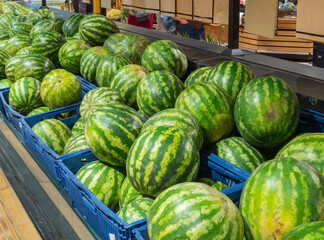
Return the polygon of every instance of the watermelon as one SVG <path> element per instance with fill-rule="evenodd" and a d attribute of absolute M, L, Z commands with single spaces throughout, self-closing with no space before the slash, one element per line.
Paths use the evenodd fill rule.
<path fill-rule="evenodd" d="M 181 129 L 191 136 L 194 141 L 199 149 L 203 146 L 203 133 L 200 125 L 198 120 L 195 115 L 190 112 L 186 110 L 180 109 L 167 109 L 159 112 L 155 114 L 146 121 L 142 128 L 141 132 L 161 126 L 170 126 L 175 127 Z"/>
<path fill-rule="evenodd" d="M 78 133 L 71 136 L 66 143 L 64 150 L 64 154 L 67 154 L 83 150 L 83 149 L 87 149 L 89 148 L 86 142 L 85 135 L 84 131 L 82 132 L 78 132 Z"/>
<path fill-rule="evenodd" d="M 13 1 L 7 1 L 7 3 L 6 1 L 2 7 L 2 12 L 5 13 L 14 13 L 16 9 L 20 7 L 21 6 L 17 3 Z"/>
<path fill-rule="evenodd" d="M 21 61 L 22 60 L 27 56 L 24 55 L 17 55 L 8 60 L 8 61 L 5 68 L 6 77 L 11 81 L 13 82 L 15 81 L 14 72 L 16 68 L 16 67 Z"/>
<path fill-rule="evenodd" d="M 160 70 L 168 71 L 175 74 L 180 78 L 184 76 L 187 70 L 188 66 L 188 62 L 186 56 L 181 48 L 175 43 L 171 41 L 167 40 L 158 40 L 158 41 L 151 43 L 145 50 L 142 55 L 142 66 L 150 72 Z"/>
<path fill-rule="evenodd" d="M 202 183 L 203 183 L 207 185 L 212 187 L 217 190 L 220 191 L 229 187 L 225 184 L 219 181 L 210 179 L 208 178 L 201 178 L 196 181 Z"/>
<path fill-rule="evenodd" d="M 7 88 L 7 87 L 11 87 L 12 86 L 12 82 L 8 79 L 3 79 L 1 80 L 0 81 L 0 89 Z"/>
<path fill-rule="evenodd" d="M 187 133 L 180 129 L 168 126 L 161 126 L 142 132 L 138 138 L 135 141 L 130 150 L 127 158 L 126 167 L 127 175 L 133 187 L 142 194 L 154 197 L 158 196 L 163 190 L 175 184 L 182 182 L 193 181 L 197 175 L 200 161 L 199 160 L 199 150 L 191 137 Z"/>
<path fill-rule="evenodd" d="M 212 68 L 210 67 L 202 67 L 192 72 L 187 78 L 184 83 L 185 88 L 189 88 L 192 85 L 199 82 L 206 81 L 207 81 L 208 78 L 207 78 Z"/>
<path fill-rule="evenodd" d="M 7 43 L 6 42 L 5 50 L 7 50 L 7 52 L 14 56 L 19 50 L 30 45 L 31 44 L 31 40 L 28 36 L 22 35 L 20 36 L 15 36 L 9 39 Z"/>
<path fill-rule="evenodd" d="M 42 81 L 46 74 L 47 74 L 55 68 L 55 67 L 51 60 L 41 55 L 37 54 L 32 54 L 30 55 L 23 55 L 24 57 L 17 65 L 14 71 L 14 76 L 16 80 L 21 78 L 24 77 L 32 77 L 40 81 Z"/>
<path fill-rule="evenodd" d="M 106 39 L 111 35 L 115 33 L 119 32 L 119 30 L 116 24 L 105 16 L 94 14 L 92 15 L 88 15 L 84 17 L 81 21 L 79 25 L 79 31 L 81 39 L 88 43 L 89 45 L 94 46 L 102 46 Z"/>
<path fill-rule="evenodd" d="M 4 40 L 9 40 L 10 39 L 9 32 L 6 30 L 0 30 L 0 42 Z"/>
<path fill-rule="evenodd" d="M 42 8 L 44 9 L 39 9 L 39 10 L 30 15 L 30 18 L 33 24 L 35 24 L 44 19 L 49 19 L 56 18 L 56 17 L 55 13 L 48 9 Z"/>
<path fill-rule="evenodd" d="M 30 25 L 31 27 L 32 25 L 32 24 L 29 18 L 28 17 L 19 15 L 20 16 L 16 16 L 11 19 L 8 27 L 8 30 L 11 30 L 16 24 L 21 23 L 25 23 Z M 29 37 L 29 34 L 28 35 Z"/>
<path fill-rule="evenodd" d="M 138 65 L 132 64 L 123 67 L 118 70 L 114 75 L 111 80 L 110 87 L 118 91 L 123 99 L 124 99 L 125 104 L 132 107 L 137 109 L 137 105 L 136 96 L 137 87 L 142 78 L 146 76 L 149 72 L 144 68 Z"/>
<path fill-rule="evenodd" d="M 68 43 L 68 41 L 77 40 L 75 38 L 71 37 L 65 37 L 65 39 Z M 84 41 L 83 40 L 83 42 L 84 42 Z"/>
<path fill-rule="evenodd" d="M 165 109 L 173 108 L 177 98 L 184 89 L 184 85 L 178 77 L 172 73 L 165 71 L 156 71 L 148 74 L 142 79 L 138 85 L 137 90 L 137 104 L 140 110 L 144 115 L 144 117 L 148 118 L 158 112 Z"/>
<path fill-rule="evenodd" d="M 73 34 L 73 38 L 76 39 L 81 40 L 81 38 L 79 32 L 77 32 L 74 36 Z"/>
<path fill-rule="evenodd" d="M 127 65 L 130 63 L 126 58 L 122 57 L 115 56 L 111 54 L 108 54 L 108 55 L 102 58 L 97 68 L 96 75 L 96 81 L 99 87 L 109 87 L 111 82 L 111 80 L 117 70 L 118 70 L 122 67 Z"/>
<path fill-rule="evenodd" d="M 106 56 L 110 53 L 106 48 L 102 47 L 98 46 L 100 47 L 95 47 L 91 48 L 84 52 L 84 53 L 81 58 L 80 65 L 80 70 L 82 77 L 90 82 L 94 83 L 96 80 L 96 72 L 98 65 L 102 58 Z"/>
<path fill-rule="evenodd" d="M 18 15 L 27 16 L 27 17 L 34 13 L 33 10 L 28 7 L 24 6 L 21 6 L 15 9 L 15 14 Z"/>
<path fill-rule="evenodd" d="M 231 200 L 227 196 L 213 188 L 201 183 L 181 183 L 167 189 L 160 194 L 154 202 L 149 211 L 147 222 L 149 236 L 151 240 L 165 240 L 176 239 L 191 240 L 196 239 L 211 240 L 215 239 L 220 240 L 242 240 L 244 236 L 244 224 L 240 212 Z"/>
<path fill-rule="evenodd" d="M 74 135 L 80 132 L 84 132 L 85 130 L 85 126 L 83 118 L 79 118 L 75 123 L 72 128 L 71 133 L 72 131 L 72 135 Z"/>
<path fill-rule="evenodd" d="M 253 172 L 259 165 L 266 161 L 266 160 L 259 151 L 247 143 L 243 138 L 239 137 L 230 137 L 232 138 L 227 138 L 218 142 L 214 147 L 212 151 L 215 154 L 236 166 L 249 172 Z"/>
<path fill-rule="evenodd" d="M 45 106 L 36 108 L 30 112 L 27 116 L 27 117 L 39 114 L 50 111 L 51 110 L 47 107 L 43 107 Z"/>
<path fill-rule="evenodd" d="M 36 36 L 37 35 L 46 31 L 52 30 L 58 32 L 59 32 L 59 27 L 55 22 L 50 20 L 45 19 L 38 22 L 38 23 L 33 26 L 30 32 L 30 36 L 33 40 Z"/>
<path fill-rule="evenodd" d="M 204 143 L 208 146 L 214 144 L 221 139 L 228 136 L 234 128 L 233 107 L 233 103 L 229 95 L 220 87 L 212 83 L 206 82 L 200 82 L 193 85 L 182 92 L 177 99 L 175 106 L 177 108 L 187 110 L 194 114 L 198 119 L 204 133 Z"/>
<path fill-rule="evenodd" d="M 80 80 L 73 74 L 62 69 L 54 69 L 44 77 L 41 86 L 41 97 L 45 105 L 50 109 L 54 109 L 70 105 L 71 104 L 76 103 L 81 101 L 82 93 L 82 88 Z"/>
<path fill-rule="evenodd" d="M 2 49 L 6 51 L 5 48 L 7 45 L 7 41 L 8 43 L 9 39 L 7 40 L 2 40 L 0 43 L 0 49 Z"/>
<path fill-rule="evenodd" d="M 141 128 L 143 124 L 143 119 L 139 116 L 135 110 L 125 105 L 118 103 L 111 103 L 104 108 L 96 110 L 93 114 L 91 114 L 86 124 L 85 130 L 87 143 L 96 157 L 102 161 L 115 166 L 124 166 L 126 161 L 129 150 L 133 143 L 140 133 Z"/>
<path fill-rule="evenodd" d="M 18 80 L 14 83 L 10 89 L 9 96 L 9 103 L 12 108 L 18 112 L 23 115 L 27 115 L 28 114 L 34 109 L 39 107 L 44 106 L 44 105 L 40 96 L 40 91 L 41 83 L 37 80 L 29 77 L 25 77 Z"/>
<path fill-rule="evenodd" d="M 16 54 L 16 56 L 21 55 L 30 55 L 37 54 L 36 51 L 31 47 L 33 46 L 28 46 L 26 47 L 25 47 L 19 50 Z"/>
<path fill-rule="evenodd" d="M 154 201 L 153 199 L 147 198 L 140 198 L 128 203 L 124 206 L 117 212 L 117 216 L 118 216 L 123 220 L 129 224 L 130 224 L 139 220 L 141 220 L 147 217 L 150 208 Z"/>
<path fill-rule="evenodd" d="M 2 49 L 0 49 L 0 79 L 4 79 L 6 78 L 5 67 L 8 61 L 11 57 L 11 55 L 6 51 Z"/>
<path fill-rule="evenodd" d="M 294 134 L 298 124 L 299 118 L 299 103 L 296 95 L 289 85 L 282 80 L 274 77 L 260 77 L 251 81 L 242 89 L 237 98 L 234 110 L 234 116 L 236 125 L 239 132 L 244 139 L 253 146 L 270 148 L 280 146 Z"/>
<path fill-rule="evenodd" d="M 32 30 L 32 25 L 28 23 L 22 22 L 18 22 L 20 23 L 16 23 L 10 30 L 9 33 L 10 37 L 25 35 L 23 36 L 29 36 L 30 34 L 31 28 Z"/>
<path fill-rule="evenodd" d="M 268 161 L 259 166 L 252 174 L 247 181 L 243 189 L 240 202 L 240 209 L 246 224 L 245 233 L 246 239 L 279 239 L 286 233 L 301 224 L 314 221 L 324 221 L 324 177 L 320 172 L 310 165 L 301 161 L 290 158 L 280 158 L 282 159 Z"/>
<path fill-rule="evenodd" d="M 11 20 L 15 17 L 15 14 L 10 12 L 11 13 L 5 13 L 0 16 L 0 30 L 4 30 L 7 31 L 10 25 Z"/>
<path fill-rule="evenodd" d="M 79 74 L 80 72 L 80 64 L 81 58 L 84 52 L 90 48 L 90 46 L 83 41 L 81 40 L 72 40 L 70 41 L 65 43 L 60 49 L 58 55 L 59 61 L 62 67 L 68 71 L 73 72 L 71 73 Z"/>
<path fill-rule="evenodd" d="M 80 14 L 77 14 L 70 16 L 64 23 L 62 27 L 62 32 L 65 37 L 72 37 L 76 34 L 78 33 L 79 29 L 79 24 L 84 17 L 84 15 Z"/>
<path fill-rule="evenodd" d="M 316 222 L 306 223 L 299 226 L 290 231 L 284 235 L 281 239 L 282 240 L 323 240 L 324 238 L 324 222 L 322 221 L 318 221 Z"/>
<path fill-rule="evenodd" d="M 58 53 L 60 48 L 65 42 L 65 40 L 61 34 L 57 32 L 53 31 L 49 30 L 51 31 L 46 31 L 39 34 L 33 39 L 32 46 L 35 50 L 38 53 L 44 55 L 44 56 L 49 58 L 53 63 L 58 63 Z"/>
<path fill-rule="evenodd" d="M 65 21 L 63 19 L 57 18 L 53 18 L 49 20 L 53 21 L 52 22 L 56 23 L 59 28 L 59 31 L 57 32 L 62 33 L 62 27 Z"/>
<path fill-rule="evenodd" d="M 287 143 L 277 154 L 275 158 L 289 157 L 294 158 L 298 160 L 304 161 L 308 163 L 324 174 L 324 158 L 323 160 L 324 152 L 324 133 L 305 133 L 296 137 Z"/>
<path fill-rule="evenodd" d="M 46 145 L 59 155 L 62 155 L 64 150 L 65 145 L 68 139 L 70 138 L 71 134 L 70 129 L 62 122 L 56 119 L 46 119 L 36 124 L 32 127 L 32 129 L 37 136 L 41 138 Z"/>
<path fill-rule="evenodd" d="M 131 200 L 135 200 L 138 197 L 142 196 L 131 184 L 128 177 L 126 176 L 121 186 L 119 193 L 119 204 L 120 208 L 129 201 Z"/>
<path fill-rule="evenodd" d="M 145 37 L 134 34 L 126 34 L 120 38 L 117 43 L 114 52 L 115 55 L 121 56 L 127 59 L 131 62 L 135 64 L 141 64 L 141 59 L 143 52 L 150 44 L 152 42 Z"/>
<path fill-rule="evenodd" d="M 92 191 L 95 196 L 112 210 L 112 211 L 116 212 L 118 209 L 118 204 L 119 198 L 118 191 L 121 185 L 124 178 L 123 174 L 117 170 L 99 161 L 94 161 L 83 166 L 75 175 L 90 191 Z"/>
<path fill-rule="evenodd" d="M 106 39 L 106 40 L 103 45 L 103 47 L 107 48 L 110 51 L 108 52 L 114 53 L 116 46 L 119 41 L 124 34 L 120 33 L 115 33 L 111 35 Z"/>
<path fill-rule="evenodd" d="M 87 93 L 84 97 L 80 106 L 80 112 L 82 119 L 83 117 L 84 122 L 87 122 L 91 114 L 97 110 L 99 110 L 103 108 L 107 105 L 114 102 L 123 104 L 123 100 L 120 95 L 116 90 L 111 89 L 107 87 L 101 87 L 92 90 Z"/>

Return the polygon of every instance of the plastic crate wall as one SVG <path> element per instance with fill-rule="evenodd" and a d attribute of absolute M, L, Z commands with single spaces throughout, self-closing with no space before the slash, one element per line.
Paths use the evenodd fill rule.
<path fill-rule="evenodd" d="M 4 107 L 3 106 L 3 102 L 0 96 L 0 110 L 3 115 L 5 115 Z M 10 90 L 10 87 L 8 87 L 6 88 L 0 89 L 0 93 L 1 92 L 5 91 Z"/>
<path fill-rule="evenodd" d="M 314 42 L 313 53 L 313 66 L 324 68 L 324 44 L 322 43 Z"/>

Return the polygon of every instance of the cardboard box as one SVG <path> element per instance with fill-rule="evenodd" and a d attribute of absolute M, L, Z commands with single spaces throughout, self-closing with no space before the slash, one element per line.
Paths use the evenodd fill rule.
<path fill-rule="evenodd" d="M 183 18 L 185 19 L 192 20 L 193 18 L 193 1 L 189 0 L 176 0 L 176 13 L 177 17 Z"/>
<path fill-rule="evenodd" d="M 213 19 L 213 23 L 224 24 L 224 25 L 228 25 L 229 13 L 229 0 L 214 0 L 214 10 Z"/>
<path fill-rule="evenodd" d="M 174 17 L 176 14 L 176 0 L 160 0 L 160 14 L 162 15 Z"/>
<path fill-rule="evenodd" d="M 194 10 L 194 15 L 193 19 L 196 20 L 202 21 L 208 23 L 212 23 L 213 21 L 213 0 L 194 0 L 193 8 Z"/>
<path fill-rule="evenodd" d="M 146 9 L 146 13 L 147 12 L 159 14 L 160 12 L 160 0 L 146 0 L 145 5 Z"/>

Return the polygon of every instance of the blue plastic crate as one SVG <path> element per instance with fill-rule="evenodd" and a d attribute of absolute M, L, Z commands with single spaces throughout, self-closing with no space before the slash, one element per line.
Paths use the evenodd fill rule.
<path fill-rule="evenodd" d="M 324 132 L 324 113 L 321 113 L 317 111 L 301 106 L 300 107 L 300 114 L 299 127 L 299 131 L 303 133 L 312 132 Z"/>
<path fill-rule="evenodd" d="M 77 77 L 81 82 L 84 88 L 87 89 L 87 92 L 96 88 L 97 88 L 97 86 L 91 83 L 80 76 L 77 76 Z"/>
<path fill-rule="evenodd" d="M 4 107 L 3 106 L 3 102 L 0 96 L 0 110 L 3 115 L 5 115 Z M 0 89 L 0 93 L 1 92 L 5 91 L 10 90 L 10 87 L 8 87 L 6 88 Z"/>
<path fill-rule="evenodd" d="M 133 230 L 134 235 L 134 239 L 137 240 L 149 240 L 148 232 L 147 229 L 147 225 L 144 225 L 144 226 L 137 228 Z"/>

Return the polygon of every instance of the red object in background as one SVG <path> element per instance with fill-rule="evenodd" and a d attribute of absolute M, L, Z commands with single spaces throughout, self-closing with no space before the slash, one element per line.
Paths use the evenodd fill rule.
<path fill-rule="evenodd" d="M 142 21 L 136 21 L 135 16 L 134 16 L 130 14 L 129 15 L 128 20 L 128 24 L 137 26 L 150 29 L 153 29 L 153 16 L 154 15 L 150 14 L 150 18 L 148 20 Z"/>

